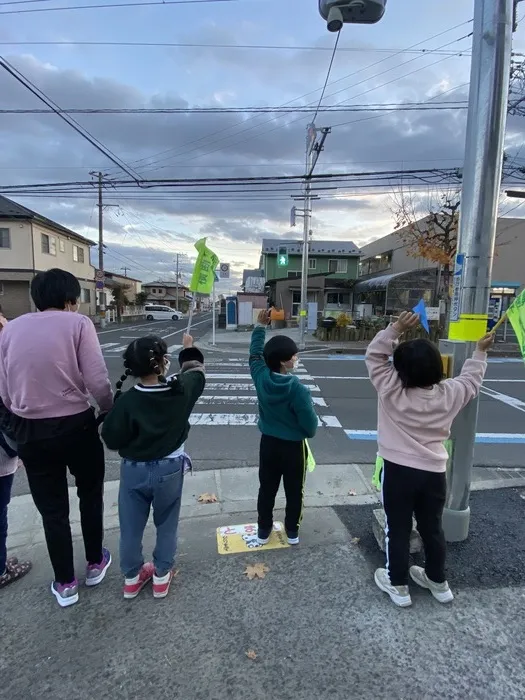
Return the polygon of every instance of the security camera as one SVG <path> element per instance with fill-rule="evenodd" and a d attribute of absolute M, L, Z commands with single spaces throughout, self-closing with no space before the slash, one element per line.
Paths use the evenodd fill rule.
<path fill-rule="evenodd" d="M 319 11 L 321 15 L 327 22 L 327 27 L 330 32 L 337 32 L 341 30 L 343 25 L 347 23 L 370 24 L 378 22 L 382 17 L 385 11 L 386 0 L 319 0 Z"/>
<path fill-rule="evenodd" d="M 332 6 L 328 12 L 327 23 L 327 27 L 328 31 L 333 32 L 338 32 L 342 29 L 343 25 L 343 15 L 339 7 Z"/>

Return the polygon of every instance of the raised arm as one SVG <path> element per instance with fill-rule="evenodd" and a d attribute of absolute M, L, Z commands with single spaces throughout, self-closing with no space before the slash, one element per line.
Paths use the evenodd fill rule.
<path fill-rule="evenodd" d="M 416 326 L 419 322 L 419 316 L 410 312 L 403 312 L 397 321 L 378 333 L 369 345 L 365 356 L 365 360 L 371 382 L 378 393 L 385 393 L 394 387 L 400 380 L 389 359 L 402 333 Z"/>
<path fill-rule="evenodd" d="M 267 369 L 263 354 L 265 342 L 267 325 L 269 316 L 268 311 L 263 310 L 259 313 L 258 320 L 258 324 L 254 330 L 251 338 L 249 364 L 251 375 L 254 381 L 259 374 Z"/>
<path fill-rule="evenodd" d="M 446 391 L 450 393 L 452 406 L 451 412 L 455 415 L 479 394 L 487 367 L 487 351 L 494 341 L 493 333 L 489 333 L 478 341 L 477 348 L 474 352 L 472 358 L 465 361 L 459 376 L 445 381 L 445 385 Z"/>

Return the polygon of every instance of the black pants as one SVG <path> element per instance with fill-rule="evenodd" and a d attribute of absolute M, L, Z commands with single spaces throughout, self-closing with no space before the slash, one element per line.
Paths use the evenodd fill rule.
<path fill-rule="evenodd" d="M 424 545 L 426 574 L 430 580 L 439 583 L 446 581 L 445 569 L 446 545 L 442 525 L 442 516 L 446 495 L 446 473 L 435 473 L 399 465 L 385 460 L 384 465 L 382 493 L 386 520 L 385 539 L 387 558 L 387 568 L 392 586 L 406 585 L 408 581 L 410 537 L 412 526 L 412 518 L 415 514 L 418 530 Z"/>
<path fill-rule="evenodd" d="M 102 558 L 103 520 L 103 486 L 105 469 L 104 452 L 93 417 L 79 428 L 60 437 L 19 445 L 19 455 L 24 463 L 33 500 L 42 518 L 48 550 L 57 583 L 69 583 L 75 579 L 72 540 L 69 518 L 69 503 L 67 477 L 67 467 L 75 479 L 80 509 L 80 516 L 87 563 L 99 563 Z"/>
<path fill-rule="evenodd" d="M 259 480 L 260 484 L 257 507 L 258 511 L 258 526 L 264 530 L 271 530 L 273 523 L 273 511 L 276 497 L 282 477 L 286 498 L 285 528 L 288 533 L 297 533 L 302 518 L 304 485 L 306 474 L 306 447 L 305 442 L 288 441 L 262 434 L 260 446 Z"/>

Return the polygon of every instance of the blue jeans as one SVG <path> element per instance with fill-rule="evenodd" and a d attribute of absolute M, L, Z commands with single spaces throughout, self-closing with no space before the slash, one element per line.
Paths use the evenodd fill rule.
<path fill-rule="evenodd" d="M 0 575 L 4 573 L 6 568 L 7 553 L 6 546 L 8 527 L 8 521 L 7 517 L 8 509 L 8 505 L 10 501 L 14 474 L 0 477 Z"/>
<path fill-rule="evenodd" d="M 148 462 L 122 460 L 119 495 L 120 547 L 120 560 L 121 570 L 125 577 L 132 578 L 138 574 L 144 562 L 142 550 L 142 541 L 144 530 L 148 520 L 151 506 L 153 506 L 153 520 L 156 527 L 156 545 L 152 556 L 157 576 L 164 576 L 172 569 L 177 547 L 177 535 L 184 475 L 184 456 Z"/>

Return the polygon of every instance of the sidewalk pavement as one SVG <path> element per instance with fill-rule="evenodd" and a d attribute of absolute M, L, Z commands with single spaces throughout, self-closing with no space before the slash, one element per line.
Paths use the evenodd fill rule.
<path fill-rule="evenodd" d="M 201 473 L 187 479 L 179 538 L 178 572 L 167 600 L 154 600 L 149 587 L 134 601 L 123 600 L 118 562 L 118 529 L 108 529 L 105 540 L 115 559 L 103 584 L 91 590 L 81 586 L 79 604 L 61 610 L 49 592 L 51 573 L 45 549 L 26 497 L 14 498 L 9 514 L 13 527 L 23 511 L 28 515 L 27 527 L 34 532 L 30 549 L 35 568 L 28 576 L 0 592 L 3 645 L 0 657 L 3 696 L 11 699 L 90 700 L 94 697 L 126 700 L 149 697 L 155 700 L 349 700 L 462 699 L 491 700 L 522 700 L 525 683 L 525 668 L 523 664 L 525 597 L 523 585 L 457 583 L 451 570 L 456 601 L 446 607 L 437 603 L 426 591 L 412 587 L 413 608 L 399 610 L 373 584 L 374 557 L 356 534 L 359 521 L 369 524 L 372 505 L 325 507 L 328 502 L 362 503 L 374 499 L 369 487 L 370 469 L 352 465 L 322 468 L 308 476 L 307 509 L 299 546 L 270 550 L 260 548 L 245 554 L 218 555 L 215 529 L 223 525 L 254 522 L 253 504 L 257 470 L 236 470 Z M 476 534 L 485 499 L 519 552 L 515 568 L 523 568 L 523 529 L 518 489 L 508 488 L 497 491 L 477 491 L 474 495 L 473 543 L 486 541 L 485 532 Z M 489 565 L 487 551 L 475 548 L 472 556 L 461 550 L 453 565 L 461 569 L 474 559 L 483 568 Z M 482 489 L 506 478 L 497 471 L 480 469 L 475 471 L 476 485 Z M 116 483 L 107 484 L 107 526 L 116 526 Z M 244 574 L 247 564 L 265 564 L 265 579 L 248 580 Z M 195 498 L 202 491 L 215 491 L 219 504 L 197 505 Z M 514 496 L 515 521 L 507 521 L 506 494 Z M 153 530 L 148 526 L 144 543 L 148 557 L 153 545 Z M 83 570 L 82 547 L 76 542 L 77 572 Z M 508 474 L 507 485 L 525 484 L 524 474 L 513 480 Z M 78 512 L 72 511 L 77 534 Z M 508 536 L 502 549 L 509 550 Z M 358 496 L 347 495 L 354 487 Z"/>
<path fill-rule="evenodd" d="M 181 511 L 181 520 L 205 516 L 224 515 L 227 524 L 235 514 L 253 510 L 258 492 L 258 468 L 229 468 L 196 472 L 185 477 Z M 305 508 L 313 508 L 352 505 L 377 504 L 378 495 L 371 483 L 374 465 L 339 464 L 335 465 L 320 465 L 307 476 L 305 491 Z M 29 494 L 13 497 L 9 509 L 9 525 L 8 548 L 28 556 L 32 547 L 42 545 L 45 540 L 38 513 Z M 481 490 L 525 486 L 525 470 L 518 470 L 499 468 L 473 468 L 473 490 Z M 105 530 L 118 529 L 118 495 L 119 481 L 105 482 Z M 71 525 L 74 537 L 80 537 L 80 517 L 75 488 L 70 488 Z M 203 493 L 215 494 L 218 502 L 207 504 L 199 503 L 197 499 Z M 283 508 L 285 501 L 282 486 L 276 501 L 276 508 Z"/>

